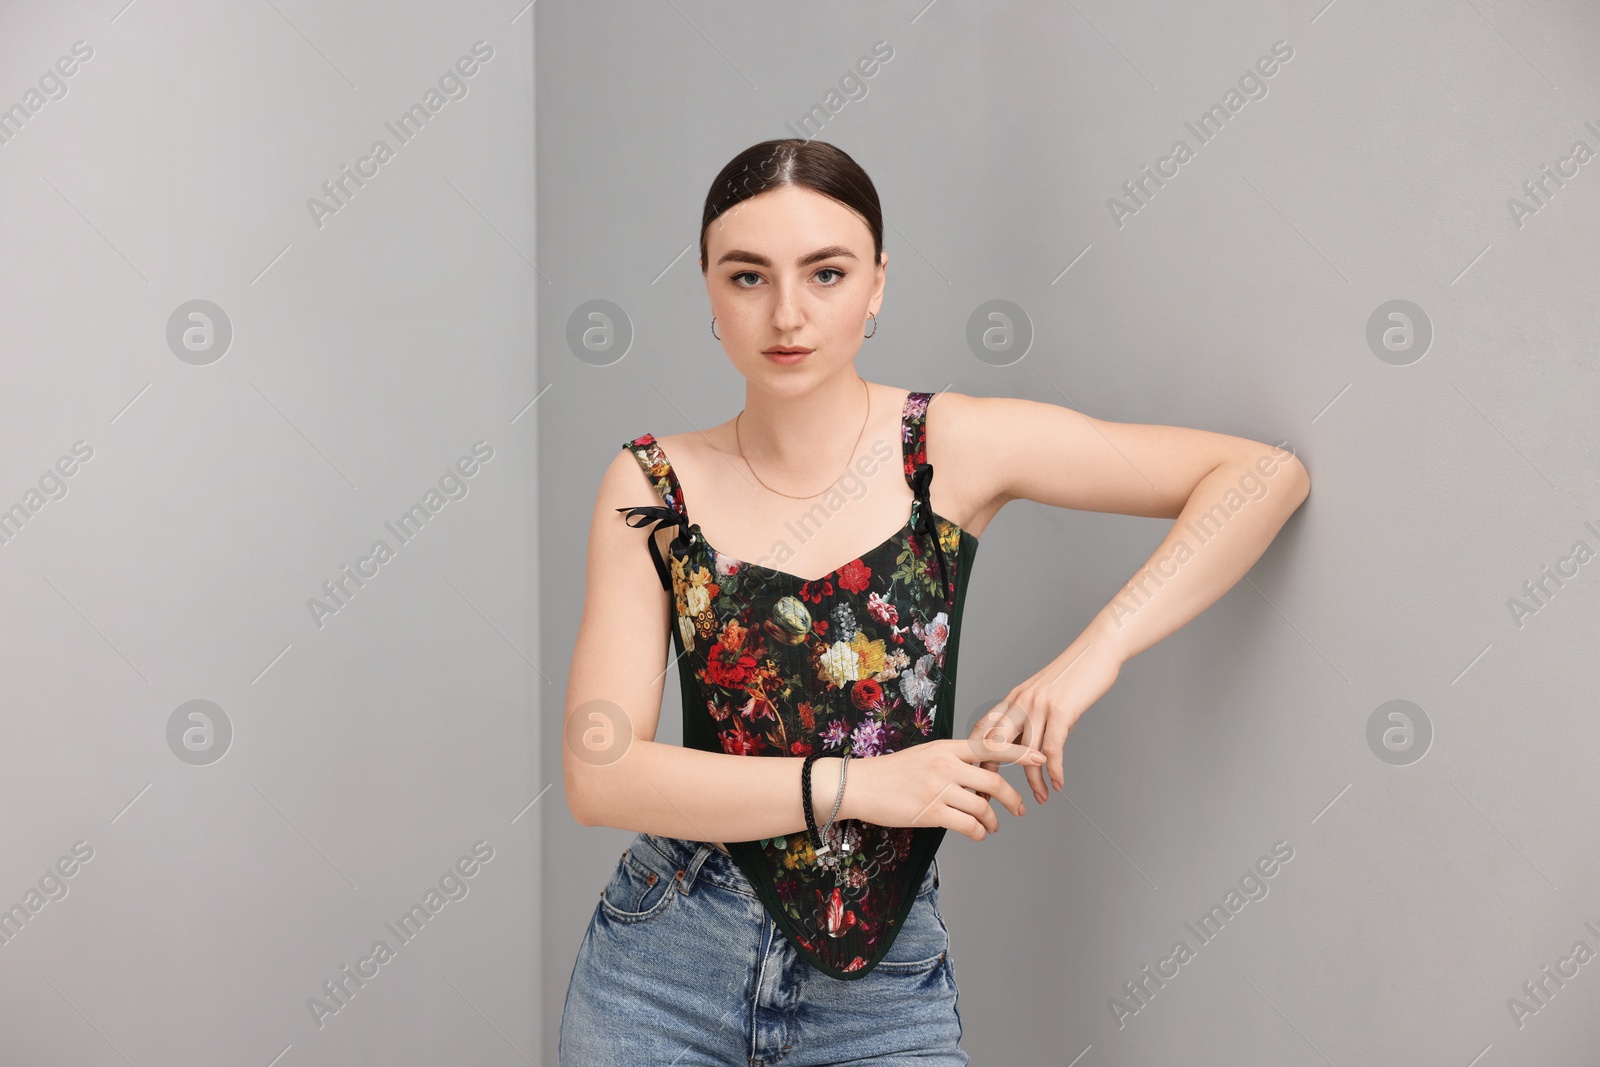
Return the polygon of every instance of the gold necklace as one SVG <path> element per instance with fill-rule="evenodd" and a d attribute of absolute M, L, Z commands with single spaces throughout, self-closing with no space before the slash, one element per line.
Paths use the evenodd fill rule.
<path fill-rule="evenodd" d="M 736 418 L 736 440 L 741 458 L 745 461 L 752 474 L 762 486 L 777 494 L 793 499 L 811 499 L 825 491 L 802 496 L 782 492 L 773 488 L 763 481 L 756 472 L 743 452 L 742 445 L 739 435 L 739 419 L 742 418 L 743 408 Z M 847 458 L 845 470 L 831 482 L 827 488 L 831 488 L 845 472 L 849 470 L 850 461 L 853 457 L 870 419 L 870 411 L 871 407 L 870 390 L 864 379 L 857 379 L 862 381 L 867 393 L 867 413 L 860 430 Z"/>

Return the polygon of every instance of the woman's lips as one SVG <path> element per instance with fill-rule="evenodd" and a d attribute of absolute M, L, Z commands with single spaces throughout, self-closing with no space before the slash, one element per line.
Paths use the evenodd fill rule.
<path fill-rule="evenodd" d="M 808 356 L 810 352 L 789 352 L 767 351 L 763 354 L 771 361 L 784 365 L 790 365 L 798 363 Z"/>

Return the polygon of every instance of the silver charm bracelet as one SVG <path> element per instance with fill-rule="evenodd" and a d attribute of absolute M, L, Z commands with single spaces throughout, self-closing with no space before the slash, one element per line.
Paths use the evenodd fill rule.
<path fill-rule="evenodd" d="M 840 808 L 845 785 L 848 761 L 850 757 L 850 751 L 847 747 L 843 753 L 843 760 L 841 764 L 841 772 L 835 802 L 828 818 L 824 824 L 821 833 L 825 841 L 828 831 L 831 827 Z"/>

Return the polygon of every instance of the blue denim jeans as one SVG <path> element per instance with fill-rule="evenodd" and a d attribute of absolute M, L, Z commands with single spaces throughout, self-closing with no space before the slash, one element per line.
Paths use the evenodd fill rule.
<path fill-rule="evenodd" d="M 970 1057 L 958 1047 L 962 1032 L 946 927 L 937 909 L 938 864 L 931 865 L 898 936 L 883 961 L 865 977 L 842 981 L 816 970 L 789 945 L 732 859 L 708 843 L 640 833 L 623 853 L 601 895 L 576 958 L 561 1016 L 558 1067 L 667 1067 L 857 1064 L 965 1067 Z"/>

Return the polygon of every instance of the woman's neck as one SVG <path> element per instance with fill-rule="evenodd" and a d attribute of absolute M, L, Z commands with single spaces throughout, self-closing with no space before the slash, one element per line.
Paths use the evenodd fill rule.
<path fill-rule="evenodd" d="M 814 473 L 819 464 L 848 462 L 845 450 L 859 437 L 864 437 L 863 426 L 868 422 L 869 396 L 872 413 L 879 413 L 883 403 L 879 386 L 864 382 L 852 368 L 799 398 L 751 390 L 747 385 L 745 409 L 737 419 L 736 448 L 765 475 L 770 473 L 780 479 Z M 786 491 L 805 492 L 805 488 L 792 489 L 775 481 Z"/>

